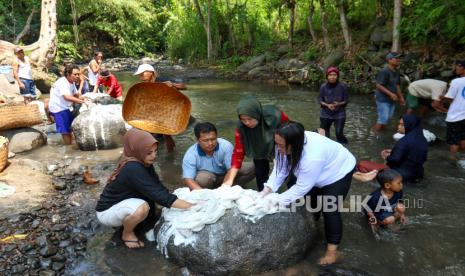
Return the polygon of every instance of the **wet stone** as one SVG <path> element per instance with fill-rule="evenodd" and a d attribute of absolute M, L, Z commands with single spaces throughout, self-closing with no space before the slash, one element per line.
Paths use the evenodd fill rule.
<path fill-rule="evenodd" d="M 35 229 L 40 225 L 40 221 L 37 219 L 33 221 L 31 225 L 32 228 Z"/>
<path fill-rule="evenodd" d="M 37 238 L 36 243 L 41 247 L 43 247 L 50 243 L 49 242 L 47 236 L 44 234 L 42 235 L 41 236 Z"/>
<path fill-rule="evenodd" d="M 53 270 L 55 271 L 59 271 L 63 269 L 65 265 L 64 263 L 60 262 L 53 262 L 52 267 Z"/>
<path fill-rule="evenodd" d="M 77 243 L 85 242 L 87 239 L 85 235 L 81 233 L 76 234 L 73 238 L 73 242 L 74 241 Z"/>
<path fill-rule="evenodd" d="M 51 267 L 51 263 L 52 263 L 51 259 L 42 259 L 41 258 L 40 263 L 41 268 L 46 269 Z"/>
<path fill-rule="evenodd" d="M 41 276 L 55 276 L 55 272 L 51 270 L 42 270 L 44 271 L 40 271 L 38 275 Z"/>
<path fill-rule="evenodd" d="M 58 224 L 54 225 L 51 229 L 51 230 L 56 232 L 59 231 L 64 231 L 66 229 L 67 225 L 65 224 Z"/>
<path fill-rule="evenodd" d="M 53 177 L 52 182 L 53 185 L 56 190 L 65 190 L 67 186 L 67 185 L 66 181 L 62 179 L 57 177 Z"/>
<path fill-rule="evenodd" d="M 64 262 L 66 261 L 66 257 L 60 254 L 58 254 L 56 255 L 51 258 L 53 260 L 51 261 L 58 262 Z"/>
<path fill-rule="evenodd" d="M 64 240 L 60 242 L 59 245 L 60 248 L 64 248 L 69 246 L 70 244 L 71 246 L 71 241 L 69 240 Z"/>
<path fill-rule="evenodd" d="M 14 274 L 18 274 L 24 272 L 26 269 L 27 268 L 23 265 L 14 265 L 13 267 L 12 265 L 11 272 Z"/>
<path fill-rule="evenodd" d="M 34 248 L 33 245 L 29 244 L 25 244 L 23 245 L 19 248 L 21 252 L 27 252 L 33 249 Z"/>
<path fill-rule="evenodd" d="M 21 220 L 20 215 L 15 215 L 17 216 L 14 216 L 10 218 L 9 217 L 9 222 L 12 223 L 17 223 Z"/>
<path fill-rule="evenodd" d="M 49 257 L 55 255 L 58 251 L 58 250 L 55 246 L 51 245 L 46 245 L 45 247 L 40 250 L 40 255 L 44 257 Z"/>
<path fill-rule="evenodd" d="M 8 245 L 4 246 L 4 252 L 9 252 L 15 249 L 16 249 L 16 245 L 12 244 L 10 245 Z"/>
<path fill-rule="evenodd" d="M 30 267 L 34 269 L 40 268 L 40 264 L 39 260 L 34 258 L 35 259 L 29 258 L 28 258 L 26 262 L 26 266 L 27 265 Z"/>

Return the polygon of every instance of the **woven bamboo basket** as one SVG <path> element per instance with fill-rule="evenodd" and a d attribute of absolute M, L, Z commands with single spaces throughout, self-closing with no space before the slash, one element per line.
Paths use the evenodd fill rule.
<path fill-rule="evenodd" d="M 188 124 L 191 110 L 191 103 L 189 98 L 174 88 L 170 87 L 163 83 L 138 83 L 131 87 L 128 92 L 124 101 L 122 110 L 124 120 L 129 124 L 137 128 L 153 133 L 172 135 L 178 134 L 185 130 Z"/>
<path fill-rule="evenodd" d="M 8 139 L 2 136 L 0 136 L 0 172 L 2 172 L 6 166 L 8 162 L 8 147 L 9 143 Z"/>
<path fill-rule="evenodd" d="M 15 105 L 9 104 L 0 104 L 0 130 L 4 130 L 17 128 L 24 127 L 28 127 L 43 123 L 41 114 L 37 105 L 29 105 L 19 104 Z"/>

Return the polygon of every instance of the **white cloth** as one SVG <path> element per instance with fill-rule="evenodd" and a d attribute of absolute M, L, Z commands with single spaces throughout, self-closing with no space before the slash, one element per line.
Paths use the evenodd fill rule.
<path fill-rule="evenodd" d="M 451 104 L 447 113 L 446 122 L 454 122 L 461 121 L 465 119 L 465 77 L 453 79 L 451 83 L 450 87 L 445 97 L 449 98 L 453 100 Z"/>
<path fill-rule="evenodd" d="M 33 79 L 32 72 L 32 70 L 30 64 L 29 58 L 25 56 L 24 58 L 25 60 L 24 62 L 22 61 L 18 58 L 16 58 L 16 62 L 18 63 L 18 77 L 21 78 L 31 80 Z"/>
<path fill-rule="evenodd" d="M 174 245 L 187 245 L 195 242 L 195 237 L 193 233 L 202 230 L 205 225 L 215 223 L 225 214 L 226 210 L 235 207 L 243 217 L 254 222 L 268 214 L 272 214 L 281 211 L 277 198 L 277 194 L 269 194 L 264 197 L 258 192 L 253 190 L 246 190 L 237 185 L 232 187 L 228 187 L 222 186 L 214 190 L 208 189 L 194 190 L 190 191 L 189 188 L 180 188 L 174 191 L 179 198 L 195 204 L 191 209 L 184 210 L 173 208 L 163 208 L 162 215 L 164 222 L 157 234 L 157 243 L 158 249 L 167 255 L 166 247 L 171 236 L 174 236 Z"/>
<path fill-rule="evenodd" d="M 91 64 L 96 63 L 98 63 L 94 60 L 96 59 L 92 59 L 89 63 L 88 68 L 88 75 L 89 85 L 95 86 L 97 82 L 98 76 L 98 72 L 96 73 L 93 72 L 91 68 Z"/>
<path fill-rule="evenodd" d="M 356 159 L 345 147 L 340 144 L 317 133 L 305 131 L 305 142 L 299 166 L 293 173 L 297 178 L 296 184 L 282 194 L 278 197 L 281 204 L 287 205 L 304 196 L 315 186 L 320 188 L 331 184 L 341 179 L 348 173 L 353 170 L 356 164 Z M 274 193 L 278 190 L 289 174 L 289 168 L 284 165 L 279 169 L 276 161 L 273 170 L 268 180 L 264 185 L 269 187 Z M 279 160 L 278 152 L 276 149 L 276 155 L 275 160 Z M 287 160 L 285 156 L 282 161 L 286 164 Z"/>
<path fill-rule="evenodd" d="M 425 129 L 423 129 L 423 135 L 427 141 L 428 142 L 432 142 L 436 140 L 436 135 L 430 131 Z M 404 137 L 405 135 L 406 134 L 396 133 L 393 135 L 393 139 L 397 141 Z"/>
<path fill-rule="evenodd" d="M 61 77 L 55 82 L 50 91 L 49 110 L 53 113 L 57 113 L 68 109 L 72 106 L 72 102 L 65 100 L 64 95 L 72 95 L 76 92 L 74 84 L 69 82 L 65 77 Z"/>
<path fill-rule="evenodd" d="M 122 201 L 114 205 L 108 209 L 104 211 L 100 212 L 96 212 L 97 217 L 100 223 L 107 226 L 114 227 L 122 226 L 124 218 L 128 216 L 133 214 L 142 204 L 146 203 L 144 200 L 136 198 L 131 198 Z"/>
<path fill-rule="evenodd" d="M 435 100 L 439 100 L 441 96 L 443 96 L 446 92 L 447 87 L 447 83 L 443 81 L 432 79 L 421 79 L 423 80 L 414 81 L 408 86 L 408 90 L 411 95 L 422 98 Z"/>

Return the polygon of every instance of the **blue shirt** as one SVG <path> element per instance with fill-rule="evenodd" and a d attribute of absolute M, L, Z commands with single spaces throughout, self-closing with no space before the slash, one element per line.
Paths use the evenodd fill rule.
<path fill-rule="evenodd" d="M 388 67 L 384 67 L 378 74 L 376 78 L 376 83 L 381 85 L 388 89 L 390 91 L 395 94 L 397 94 L 397 85 L 400 85 L 400 74 L 398 70 L 394 71 L 393 71 Z M 383 102 L 393 103 L 389 96 L 378 90 L 377 91 L 376 89 L 375 94 L 376 101 Z"/>
<path fill-rule="evenodd" d="M 336 102 L 348 102 L 348 97 L 347 88 L 343 83 L 338 82 L 335 84 L 330 84 L 328 83 L 324 84 L 320 87 L 320 91 L 318 99 L 319 103 L 323 102 L 329 104 Z M 345 109 L 346 107 L 346 103 L 345 105 L 339 106 L 335 110 L 331 111 L 328 107 L 321 106 L 321 110 L 320 115 L 321 118 L 334 119 L 342 119 L 346 117 L 346 113 Z"/>
<path fill-rule="evenodd" d="M 217 146 L 212 156 L 208 156 L 201 148 L 197 143 L 191 146 L 186 152 L 184 156 L 182 165 L 183 171 L 183 178 L 194 179 L 200 170 L 207 171 L 211 172 L 215 174 L 225 174 L 231 167 L 231 161 L 233 150 L 233 145 L 228 141 L 219 137 L 217 140 Z"/>

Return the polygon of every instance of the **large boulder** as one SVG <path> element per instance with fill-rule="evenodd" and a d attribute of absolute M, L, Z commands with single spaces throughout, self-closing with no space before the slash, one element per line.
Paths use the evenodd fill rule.
<path fill-rule="evenodd" d="M 42 93 L 50 93 L 50 90 L 53 84 L 57 79 L 57 76 L 53 74 L 42 71 L 36 70 L 38 69 L 33 69 L 33 75 L 36 86 Z"/>
<path fill-rule="evenodd" d="M 244 63 L 237 68 L 238 71 L 242 73 L 246 73 L 253 69 L 253 68 L 264 65 L 266 61 L 266 57 L 265 55 L 261 55 L 252 58 L 248 61 Z"/>
<path fill-rule="evenodd" d="M 344 57 L 344 51 L 339 49 L 338 49 L 329 54 L 324 60 L 323 63 L 323 68 L 326 70 L 328 67 L 333 66 L 337 66 L 343 61 Z"/>
<path fill-rule="evenodd" d="M 256 67 L 251 70 L 247 73 L 248 77 L 253 78 L 263 78 L 261 79 L 269 78 L 270 76 L 270 67 L 266 65 L 261 66 L 257 67 Z"/>
<path fill-rule="evenodd" d="M 76 139 L 76 142 L 80 150 L 89 151 L 103 149 L 111 149 L 116 148 L 122 145 L 122 139 L 126 131 L 125 123 L 122 117 L 122 106 L 118 104 L 116 105 L 98 105 L 80 113 L 75 119 L 72 124 L 72 128 Z"/>
<path fill-rule="evenodd" d="M 160 222 L 155 227 L 158 245 L 169 258 L 179 265 L 187 267 L 190 271 L 204 275 L 249 275 L 282 268 L 292 265 L 302 259 L 313 245 L 315 228 L 312 216 L 305 208 L 301 207 L 294 211 L 274 212 L 267 212 L 260 204 L 267 200 L 259 197 L 258 192 L 249 190 L 242 190 L 238 187 L 221 192 L 222 188 L 214 190 L 192 192 L 187 196 L 175 191 L 178 196 L 191 202 L 200 202 L 208 200 L 199 212 L 179 213 L 175 210 L 164 209 Z M 262 212 L 268 213 L 251 220 L 248 215 Z M 172 218 L 177 216 L 186 219 L 181 225 L 179 220 Z M 224 205 L 228 205 L 228 198 L 236 201 L 224 209 Z M 202 199 L 198 201 L 188 196 L 197 196 Z M 242 193 L 238 196 L 234 196 L 236 192 Z M 204 224 L 205 219 L 206 214 L 208 222 Z M 217 198 L 219 192 L 222 198 Z M 206 192 L 205 196 L 198 195 Z"/>
<path fill-rule="evenodd" d="M 9 151 L 15 153 L 19 153 L 32 150 L 41 147 L 47 143 L 47 138 L 46 134 L 40 131 L 33 128 L 19 128 L 15 129 L 0 131 L 0 136 L 8 137 L 9 141 Z"/>

